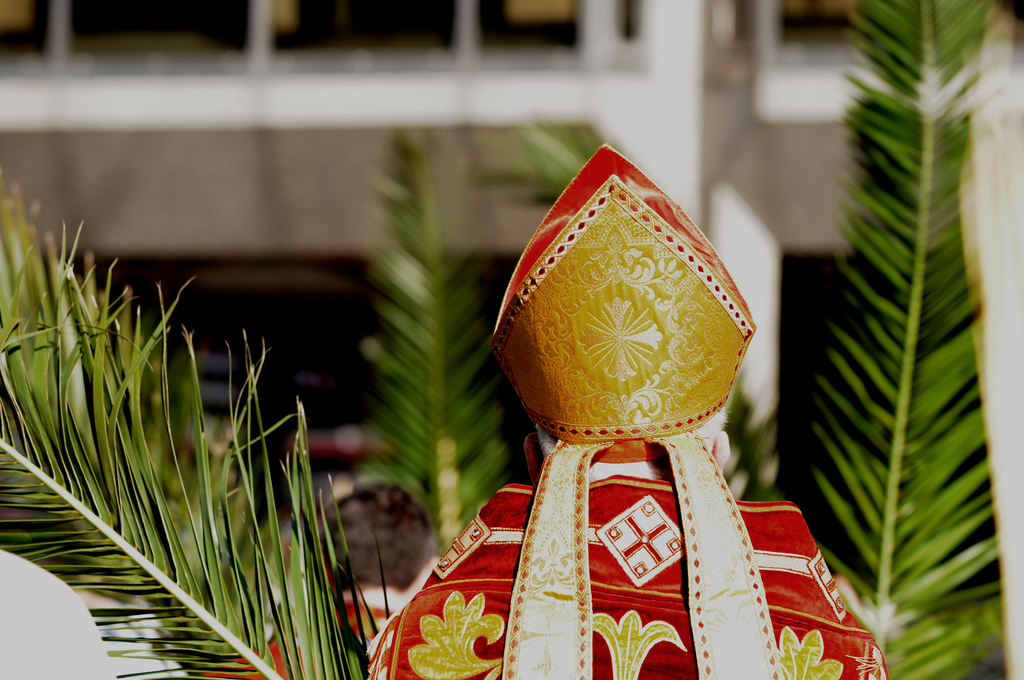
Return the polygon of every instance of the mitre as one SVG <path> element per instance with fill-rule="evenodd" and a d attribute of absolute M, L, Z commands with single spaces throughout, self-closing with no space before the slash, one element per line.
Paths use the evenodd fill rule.
<path fill-rule="evenodd" d="M 636 167 L 607 145 L 596 153 L 558 199 L 527 246 L 508 285 L 491 347 L 530 417 L 563 442 L 590 442 L 664 436 L 697 428 L 724 405 L 755 328 L 748 308 L 713 247 L 683 211 Z"/>

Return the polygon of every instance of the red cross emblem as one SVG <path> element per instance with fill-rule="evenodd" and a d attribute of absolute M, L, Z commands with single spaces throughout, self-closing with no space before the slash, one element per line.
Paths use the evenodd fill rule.
<path fill-rule="evenodd" d="M 667 567 L 679 559 L 682 553 L 681 536 L 678 528 L 669 519 L 667 515 L 651 496 L 646 496 L 597 530 L 597 535 L 636 586 L 642 586 Z"/>

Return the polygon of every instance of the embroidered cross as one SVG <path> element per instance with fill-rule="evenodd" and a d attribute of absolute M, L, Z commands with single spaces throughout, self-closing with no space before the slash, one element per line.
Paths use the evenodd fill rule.
<path fill-rule="evenodd" d="M 667 567 L 679 559 L 682 553 L 681 538 L 678 528 L 671 522 L 666 514 L 651 496 L 646 496 L 597 530 L 597 535 L 636 586 L 642 586 Z"/>

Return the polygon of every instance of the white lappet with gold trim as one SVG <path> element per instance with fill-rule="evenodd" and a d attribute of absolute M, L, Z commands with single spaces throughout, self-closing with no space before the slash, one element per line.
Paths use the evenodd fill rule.
<path fill-rule="evenodd" d="M 691 433 L 723 406 L 754 329 L 748 309 L 710 244 L 679 208 L 631 164 L 608 147 L 601 148 L 560 198 L 526 249 L 507 292 L 491 346 L 532 419 L 561 440 L 544 464 L 524 540 L 507 629 L 503 676 L 511 679 L 590 680 L 595 622 L 591 604 L 588 553 L 588 472 L 593 457 L 616 441 L 641 440 L 664 447 L 670 458 L 680 505 L 681 535 L 654 507 L 639 503 L 597 531 L 597 536 L 638 587 L 686 554 L 692 636 L 701 680 L 782 680 L 780 661 L 756 558 L 735 502 L 717 466 L 700 439 Z M 602 621 L 599 629 L 606 638 L 616 626 L 639 625 L 639 621 Z"/>

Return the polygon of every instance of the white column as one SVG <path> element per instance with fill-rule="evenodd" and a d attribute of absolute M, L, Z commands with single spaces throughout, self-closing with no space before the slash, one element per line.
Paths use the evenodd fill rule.
<path fill-rule="evenodd" d="M 782 39 L 782 16 L 780 10 L 780 0 L 755 0 L 754 7 L 754 43 L 756 62 L 762 68 L 773 64 L 777 56 L 779 46 Z"/>
<path fill-rule="evenodd" d="M 702 92 L 703 88 L 704 0 L 647 0 L 641 10 L 640 42 L 644 50 L 646 67 L 642 69 L 606 70 L 598 82 L 590 106 L 594 121 L 612 144 L 635 162 L 699 224 Z"/>
<path fill-rule="evenodd" d="M 741 368 L 743 393 L 752 403 L 754 422 L 760 422 L 772 412 L 778 401 L 781 276 L 782 253 L 777 241 L 765 224 L 734 188 L 728 184 L 718 184 L 711 190 L 709 237 L 750 308 L 756 330 Z"/>
<path fill-rule="evenodd" d="M 1024 199 L 1018 187 L 1024 179 L 1024 126 L 1018 114 L 1009 111 L 1004 97 L 990 95 L 971 118 L 972 148 L 961 193 L 965 258 L 970 282 L 980 294 L 981 307 L 975 335 L 975 348 L 979 361 L 979 379 L 1000 558 L 1007 679 L 1024 679 L 1024 589 L 1019 577 L 1024 570 L 1024 498 L 1017 485 L 1024 474 L 1024 458 L 1020 454 L 1021 411 L 1024 406 L 1024 356 L 1021 352 L 1021 340 L 1024 335 Z M 1000 69 L 984 68 L 991 82 L 1004 87 L 1010 78 L 1008 54 Z"/>
<path fill-rule="evenodd" d="M 44 42 L 44 49 L 49 68 L 54 73 L 63 72 L 66 68 L 71 49 L 72 35 L 72 15 L 71 0 L 49 0 L 48 13 Z"/>
<path fill-rule="evenodd" d="M 456 64 L 460 70 L 469 70 L 475 67 L 479 59 L 481 37 L 479 0 L 456 0 L 452 49 L 456 56 Z"/>
<path fill-rule="evenodd" d="M 271 0 L 249 0 L 249 12 L 245 50 L 247 55 L 250 72 L 256 74 L 264 74 L 269 71 L 270 61 L 273 50 L 274 38 L 273 20 Z"/>
<path fill-rule="evenodd" d="M 578 8 L 579 14 L 577 34 L 585 67 L 592 70 L 597 70 L 608 67 L 613 59 L 618 40 L 616 25 L 616 0 L 578 0 Z"/>

